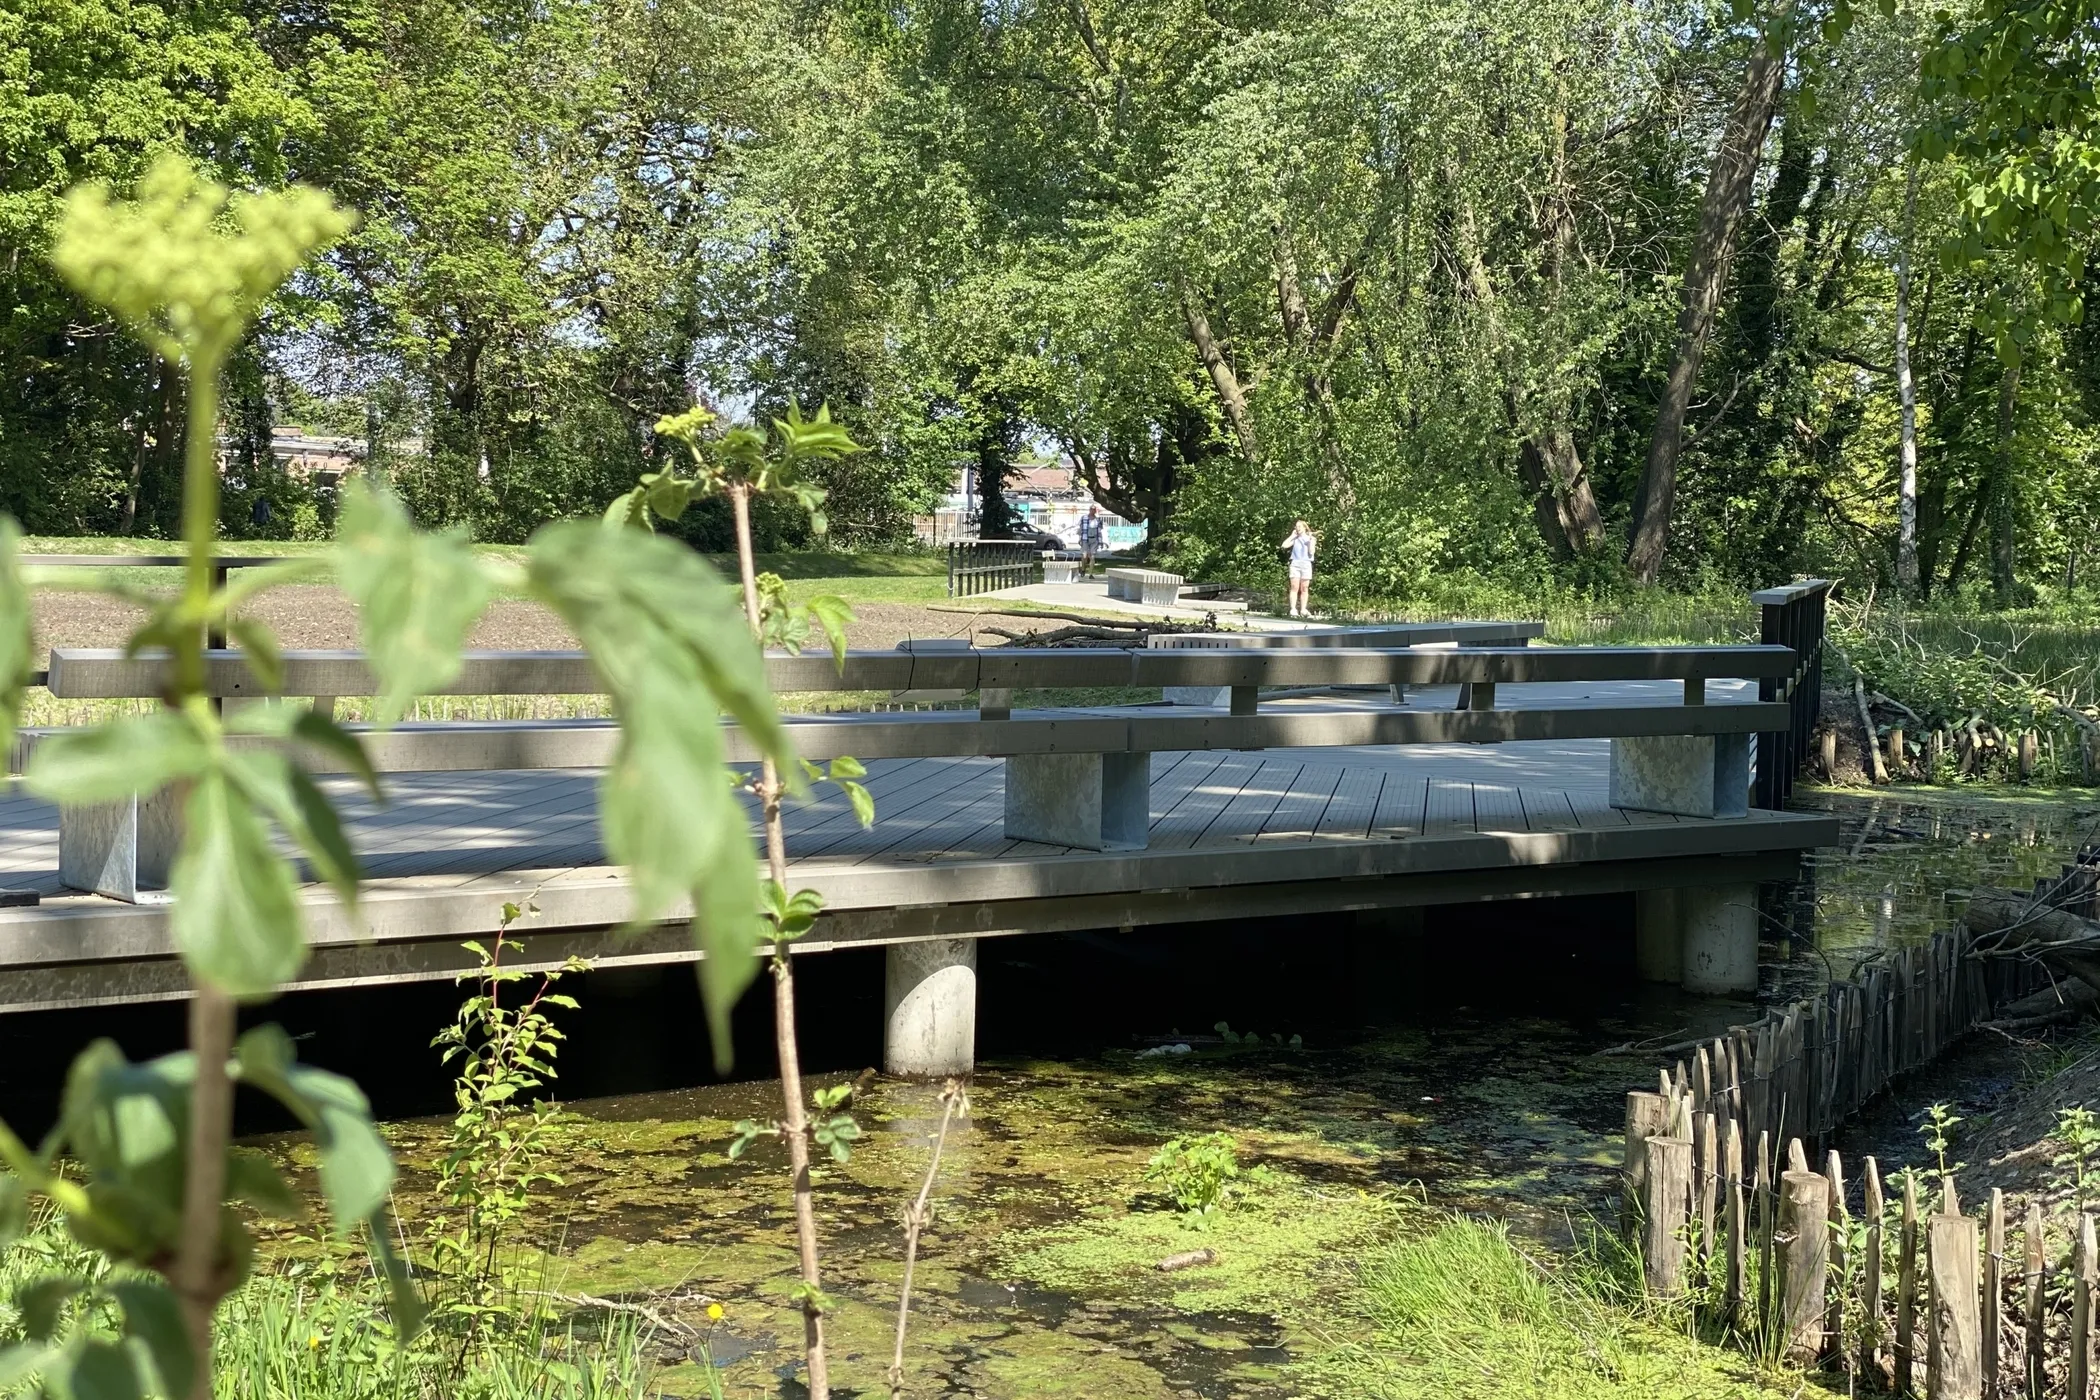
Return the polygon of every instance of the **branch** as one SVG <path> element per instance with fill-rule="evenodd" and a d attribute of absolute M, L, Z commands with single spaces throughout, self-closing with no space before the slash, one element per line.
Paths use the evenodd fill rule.
<path fill-rule="evenodd" d="M 1893 366 L 1883 365 L 1869 360 L 1864 356 L 1848 350 L 1831 348 L 1824 351 L 1830 359 L 1849 364 L 1873 373 L 1884 375 L 1893 375 Z"/>

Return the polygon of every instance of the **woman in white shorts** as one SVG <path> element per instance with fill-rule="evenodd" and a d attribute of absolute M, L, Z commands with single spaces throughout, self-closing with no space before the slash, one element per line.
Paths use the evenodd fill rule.
<path fill-rule="evenodd" d="M 1310 617 L 1309 590 L 1318 540 L 1304 519 L 1298 519 L 1281 547 L 1288 551 L 1289 611 L 1291 617 Z"/>

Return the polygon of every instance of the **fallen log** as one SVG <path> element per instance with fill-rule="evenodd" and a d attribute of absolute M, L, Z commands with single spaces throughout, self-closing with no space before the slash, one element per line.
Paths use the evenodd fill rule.
<path fill-rule="evenodd" d="M 1196 1250 L 1170 1256 L 1159 1261 L 1155 1266 L 1158 1271 L 1171 1272 L 1206 1265 L 1215 1262 L 1218 1256 L 1213 1248 L 1205 1247 Z"/>
<path fill-rule="evenodd" d="M 2020 1032 L 2078 1020 L 2100 1005 L 2100 991 L 2082 980 L 2065 978 L 2042 990 L 2001 1006 L 1993 1020 L 1983 1023 L 1986 1028 L 2009 1032 Z"/>
<path fill-rule="evenodd" d="M 1979 942 L 1971 951 L 1979 956 L 2033 956 L 2060 975 L 2073 978 L 2100 992 L 2100 924 L 2014 891 L 1987 887 L 1974 890 L 1963 916 L 1966 927 L 1991 943 Z"/>

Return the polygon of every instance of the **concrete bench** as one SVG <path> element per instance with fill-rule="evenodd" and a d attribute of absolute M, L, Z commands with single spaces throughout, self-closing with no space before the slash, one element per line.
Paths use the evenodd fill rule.
<path fill-rule="evenodd" d="M 1182 576 L 1162 571 L 1119 566 L 1105 571 L 1110 598 L 1141 603 L 1146 606 L 1171 607 L 1177 602 L 1184 580 Z"/>
<path fill-rule="evenodd" d="M 1070 584 L 1080 581 L 1080 562 L 1076 560 L 1059 559 L 1046 552 L 1042 560 L 1043 582 L 1047 584 Z"/>
<path fill-rule="evenodd" d="M 1694 816 L 1740 816 L 1747 810 L 1750 736 L 1785 728 L 1785 703 L 1705 705 L 1704 680 L 1789 675 L 1795 653 L 1784 647 L 1374 649 L 1314 646 L 1162 649 L 968 649 L 951 644 L 849 654 L 842 669 L 827 655 L 767 657 L 768 680 L 776 692 L 858 690 L 977 692 L 980 709 L 916 714 L 790 716 L 786 725 L 797 751 L 807 758 L 999 757 L 1006 761 L 1005 831 L 1009 837 L 1092 850 L 1142 849 L 1146 839 L 1151 754 L 1162 752 L 1604 738 L 1613 740 L 1611 782 L 1614 805 Z M 603 768 L 619 737 L 611 721 L 416 722 L 361 732 L 372 764 L 382 772 Z M 170 793 L 61 812 L 61 877 L 72 886 L 135 900 L 162 886 L 180 833 Z M 1467 686 L 1467 704 L 1457 710 L 1258 713 L 1260 686 L 1454 683 Z M 594 694 L 603 688 L 583 653 L 473 653 L 445 694 Z M 1145 688 L 1177 685 L 1224 689 L 1228 713 L 1129 710 L 1013 714 L 1012 691 L 1022 687 Z M 162 693 L 166 658 L 107 650 L 53 650 L 45 681 L 59 698 L 151 697 Z M 1496 708 L 1496 687 L 1507 682 L 1681 680 L 1684 703 Z M 376 680 L 356 652 L 288 652 L 279 697 L 314 699 L 376 693 Z M 206 658 L 206 690 L 224 699 L 266 696 L 238 653 L 219 649 Z M 726 760 L 753 763 L 760 755 L 739 730 L 724 726 Z M 19 772 L 41 735 L 23 734 L 13 759 Z M 341 762 L 311 753 L 314 772 L 342 771 Z"/>

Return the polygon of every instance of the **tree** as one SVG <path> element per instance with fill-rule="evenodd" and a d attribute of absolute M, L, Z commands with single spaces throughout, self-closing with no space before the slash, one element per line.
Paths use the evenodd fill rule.
<path fill-rule="evenodd" d="M 1766 138 L 1778 107 L 1785 76 L 1787 21 L 1782 19 L 1765 24 L 1751 41 L 1740 87 L 1709 171 L 1683 284 L 1675 340 L 1635 500 L 1627 554 L 1628 568 L 1642 584 L 1654 583 L 1663 563 L 1677 491 L 1677 470 L 1686 416 L 1705 346 L 1721 302 L 1739 223 L 1747 209 Z"/>

